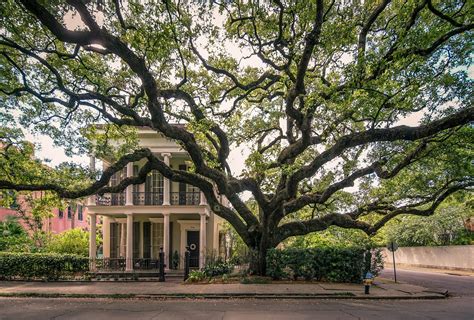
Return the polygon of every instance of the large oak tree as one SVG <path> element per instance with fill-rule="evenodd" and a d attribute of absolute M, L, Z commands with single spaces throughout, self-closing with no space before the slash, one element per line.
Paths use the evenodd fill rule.
<path fill-rule="evenodd" d="M 127 185 L 143 183 L 150 170 L 157 170 L 170 179 L 195 185 L 203 191 L 213 211 L 230 223 L 255 254 L 254 272 L 265 274 L 265 252 L 288 238 L 326 229 L 331 225 L 362 230 L 371 235 L 398 214 L 429 215 L 454 192 L 471 188 L 473 184 L 472 152 L 474 109 L 472 105 L 472 81 L 468 75 L 472 56 L 473 2 L 456 0 L 419 0 L 201 1 L 70 0 L 66 1 L 6 0 L 1 3 L 1 37 L 0 42 L 2 143 L 0 188 L 20 191 L 50 190 L 67 199 L 123 190 Z M 105 171 L 94 174 L 71 164 L 65 164 L 52 171 L 32 161 L 27 145 L 21 143 L 20 127 L 49 136 L 70 154 L 115 155 L 116 162 Z M 136 127 L 148 127 L 179 143 L 188 152 L 193 164 L 193 171 L 186 172 L 171 168 L 149 150 L 138 148 L 133 137 Z M 137 176 L 126 178 L 116 187 L 107 186 L 111 176 L 131 161 L 148 160 Z M 229 161 L 232 149 L 242 148 L 245 159 L 245 169 L 238 173 Z M 223 207 L 216 198 L 214 188 L 231 202 L 231 207 Z M 109 142 L 120 138 L 127 143 L 115 150 Z M 244 201 L 246 192 L 251 195 L 258 210 Z M 296 213 L 309 207 L 312 214 L 306 217 Z M 92 124 L 104 124 L 100 133 Z"/>

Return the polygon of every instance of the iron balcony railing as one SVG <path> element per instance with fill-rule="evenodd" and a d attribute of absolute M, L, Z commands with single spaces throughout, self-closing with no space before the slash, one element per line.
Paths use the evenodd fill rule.
<path fill-rule="evenodd" d="M 170 201 L 172 205 L 199 205 L 200 201 L 200 192 L 187 192 L 181 191 L 183 192 L 171 192 L 170 195 L 171 193 Z"/>
<path fill-rule="evenodd" d="M 109 194 L 106 194 L 102 196 L 98 195 L 96 197 L 96 205 L 101 206 L 121 206 L 125 205 L 125 193 L 113 193 Z"/>
<path fill-rule="evenodd" d="M 163 203 L 163 193 L 153 192 L 133 192 L 133 204 L 136 205 L 162 205 Z"/>
<path fill-rule="evenodd" d="M 143 206 L 158 206 L 163 204 L 164 197 L 164 193 L 154 192 L 133 192 L 132 194 L 133 204 Z M 179 192 L 170 192 L 170 205 L 200 205 L 200 192 L 189 192 L 181 191 Z M 102 196 L 97 195 L 95 198 L 95 202 L 97 206 L 124 206 L 126 201 L 125 200 L 126 198 L 125 193 L 113 193 L 109 194 L 106 194 Z"/>

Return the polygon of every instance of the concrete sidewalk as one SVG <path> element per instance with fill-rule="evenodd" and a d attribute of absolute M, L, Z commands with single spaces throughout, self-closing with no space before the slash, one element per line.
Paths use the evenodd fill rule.
<path fill-rule="evenodd" d="M 364 286 L 360 284 L 322 283 L 296 283 L 248 284 L 190 284 L 166 282 L 162 283 L 158 282 L 38 282 L 0 281 L 0 296 L 64 297 L 137 298 L 159 299 L 174 298 L 274 298 L 314 299 L 318 298 L 345 299 L 440 299 L 446 296 L 441 292 L 434 292 L 422 287 L 413 285 L 393 282 L 380 279 L 370 288 L 370 294 L 364 294 Z"/>

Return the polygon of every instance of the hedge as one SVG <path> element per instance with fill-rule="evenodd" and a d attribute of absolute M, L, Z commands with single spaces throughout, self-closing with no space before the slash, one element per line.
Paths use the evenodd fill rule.
<path fill-rule="evenodd" d="M 8 279 L 15 278 L 29 279 L 38 278 L 51 280 L 55 280 L 63 277 L 85 272 L 89 271 L 89 258 L 70 254 L 38 253 L 22 253 L 0 252 L 0 278 Z"/>
<path fill-rule="evenodd" d="M 369 251 L 363 248 L 353 247 L 349 248 L 329 247 L 322 247 L 320 248 L 298 249 L 291 248 L 282 250 L 276 249 L 269 250 L 267 254 L 267 275 L 276 280 L 281 279 L 295 279 L 302 278 L 306 280 L 311 280 L 335 282 L 348 282 L 359 283 L 363 279 L 363 275 L 369 270 L 376 276 L 383 267 L 383 262 L 379 249 Z"/>

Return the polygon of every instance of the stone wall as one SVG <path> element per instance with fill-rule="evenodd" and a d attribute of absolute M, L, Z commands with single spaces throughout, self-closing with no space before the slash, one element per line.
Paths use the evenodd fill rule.
<path fill-rule="evenodd" d="M 395 251 L 395 260 L 397 265 L 401 265 L 444 269 L 457 270 L 474 271 L 474 245 L 465 245 L 461 246 L 448 246 L 426 247 L 402 247 Z M 393 262 L 392 254 L 388 249 L 384 249 L 385 263 L 392 264 Z"/>

